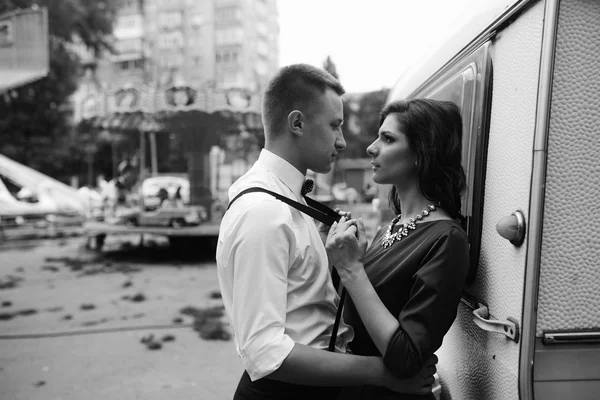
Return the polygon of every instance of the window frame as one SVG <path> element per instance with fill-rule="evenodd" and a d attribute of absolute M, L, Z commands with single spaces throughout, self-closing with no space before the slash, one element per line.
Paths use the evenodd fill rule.
<path fill-rule="evenodd" d="M 476 275 L 480 257 L 483 222 L 483 213 L 487 156 L 493 75 L 491 52 L 491 42 L 487 41 L 467 55 L 447 66 L 441 71 L 435 74 L 415 90 L 407 95 L 400 90 L 394 89 L 389 100 L 420 98 L 428 98 L 453 101 L 451 94 L 455 86 L 450 86 L 462 77 L 461 96 L 461 104 L 457 104 L 461 110 L 463 121 L 463 166 L 467 179 L 467 187 L 464 197 L 461 212 L 466 218 L 465 228 L 468 234 L 470 250 L 470 268 L 466 284 L 472 283 Z"/>

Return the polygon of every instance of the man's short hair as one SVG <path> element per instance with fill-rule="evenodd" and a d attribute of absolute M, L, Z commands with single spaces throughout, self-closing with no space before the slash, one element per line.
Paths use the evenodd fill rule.
<path fill-rule="evenodd" d="M 269 82 L 263 96 L 262 105 L 262 116 L 265 132 L 275 135 L 282 129 L 290 112 L 296 109 L 305 108 L 318 96 L 323 94 L 329 87 L 340 96 L 344 94 L 345 90 L 338 80 L 326 71 L 308 64 L 294 64 L 281 68 L 278 72 Z"/>

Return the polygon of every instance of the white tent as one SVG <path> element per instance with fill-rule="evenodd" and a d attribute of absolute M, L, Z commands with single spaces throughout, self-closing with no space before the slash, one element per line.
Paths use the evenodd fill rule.
<path fill-rule="evenodd" d="M 75 212 L 84 214 L 85 208 L 84 204 L 77 190 L 61 182 L 0 154 L 0 177 L 7 179 L 19 187 L 21 187 L 21 192 L 29 192 L 35 195 L 39 201 L 32 203 L 21 201 L 11 194 L 5 185 L 0 181 L 0 215 L 7 210 L 21 211 L 29 210 L 32 212 Z"/>

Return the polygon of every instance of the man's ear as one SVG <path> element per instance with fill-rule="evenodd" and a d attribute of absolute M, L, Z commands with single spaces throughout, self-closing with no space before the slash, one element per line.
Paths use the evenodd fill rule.
<path fill-rule="evenodd" d="M 296 135 L 300 136 L 303 134 L 303 130 L 305 126 L 305 120 L 304 116 L 301 111 L 295 110 L 288 115 L 287 121 L 289 130 Z"/>

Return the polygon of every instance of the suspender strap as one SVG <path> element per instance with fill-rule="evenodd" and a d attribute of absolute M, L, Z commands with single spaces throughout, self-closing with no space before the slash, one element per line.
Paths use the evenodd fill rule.
<path fill-rule="evenodd" d="M 229 209 L 233 203 L 235 201 L 240 197 L 245 194 L 253 192 L 264 192 L 269 194 L 293 207 L 317 220 L 326 224 L 327 225 L 331 225 L 340 219 L 340 215 L 326 206 L 312 199 L 305 197 L 306 201 L 309 206 L 303 204 L 270 190 L 258 187 L 252 187 L 241 192 L 230 202 L 227 209 Z"/>
<path fill-rule="evenodd" d="M 343 309 L 343 307 L 346 295 L 346 289 L 347 288 L 343 287 L 338 306 L 335 319 L 334 325 L 332 331 L 328 348 L 328 351 L 333 352 L 335 351 L 335 345 L 339 326 Z M 339 283 L 339 276 L 336 269 L 334 267 L 332 275 L 336 276 Z"/>
<path fill-rule="evenodd" d="M 253 187 L 242 191 L 237 196 L 232 199 L 227 208 L 227 211 L 235 201 L 244 194 L 255 192 L 265 192 L 319 221 L 329 226 L 338 221 L 341 217 L 339 214 L 317 201 L 305 196 L 308 206 L 277 193 L 260 187 Z M 342 291 L 336 314 L 335 320 L 328 348 L 328 351 L 334 352 L 338 329 L 341 321 L 341 317 L 346 293 L 346 289 L 342 287 Z M 338 289 L 340 279 L 336 269 L 332 267 L 332 280 L 335 288 Z"/>

